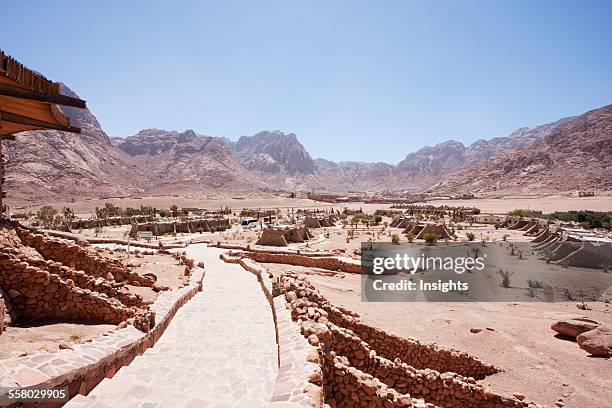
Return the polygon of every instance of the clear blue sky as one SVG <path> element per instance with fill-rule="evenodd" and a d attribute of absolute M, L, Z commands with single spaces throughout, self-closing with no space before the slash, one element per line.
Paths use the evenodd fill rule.
<path fill-rule="evenodd" d="M 453 138 L 468 143 L 481 138 L 504 136 L 519 127 L 541 124 L 612 103 L 612 1 L 338 1 L 106 1 L 11 1 L 2 6 L 2 49 L 55 81 L 64 81 L 82 97 L 110 136 L 129 136 L 144 128 L 187 130 L 234 139 L 269 128 L 295 133 L 312 155 L 329 159 L 397 162 L 417 148 Z"/>

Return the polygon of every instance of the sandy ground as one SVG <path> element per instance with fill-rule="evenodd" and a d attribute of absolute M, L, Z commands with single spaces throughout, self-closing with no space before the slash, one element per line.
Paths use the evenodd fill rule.
<path fill-rule="evenodd" d="M 304 274 L 332 303 L 344 306 L 360 314 L 364 321 L 395 334 L 468 352 L 503 369 L 501 373 L 488 377 L 481 382 L 498 392 L 510 395 L 515 392 L 523 392 L 528 400 L 552 406 L 561 398 L 566 407 L 607 407 L 612 396 L 612 363 L 610 359 L 592 358 L 573 341 L 556 338 L 549 326 L 558 319 L 573 317 L 588 317 L 612 327 L 612 314 L 610 305 L 599 302 L 588 303 L 594 310 L 583 311 L 576 308 L 575 303 L 530 303 L 526 302 L 462 303 L 442 303 L 426 302 L 404 303 L 366 303 L 361 301 L 360 290 L 360 276 L 278 264 L 265 264 L 275 276 L 286 270 Z M 470 333 L 470 327 L 483 329 L 478 333 Z"/>
<path fill-rule="evenodd" d="M 26 354 L 31 354 L 37 351 L 42 350 L 53 352 L 58 350 L 58 345 L 62 343 L 68 345 L 80 343 L 101 335 L 106 332 L 114 329 L 116 325 L 108 325 L 104 324 L 92 325 L 65 323 L 59 323 L 55 324 L 42 324 L 37 326 L 27 327 L 8 327 L 0 336 L 0 359 L 19 356 Z"/>
<path fill-rule="evenodd" d="M 102 207 L 107 202 L 122 207 L 139 207 L 143 205 L 151 205 L 158 208 L 169 208 L 173 204 L 183 207 L 196 207 L 214 209 L 229 206 L 235 212 L 245 208 L 275 209 L 300 208 L 332 208 L 341 210 L 345 208 L 360 209 L 371 213 L 377 209 L 390 208 L 390 205 L 357 203 L 337 204 L 318 202 L 302 198 L 290 199 L 284 196 L 274 196 L 255 194 L 238 198 L 230 196 L 194 195 L 149 196 L 136 198 L 121 198 L 95 199 L 80 201 L 45 203 L 60 209 L 65 206 L 71 207 L 78 216 L 90 216 L 96 207 Z M 487 213 L 505 213 L 516 208 L 540 210 L 546 213 L 557 211 L 580 210 L 612 211 L 612 193 L 608 192 L 600 196 L 580 198 L 567 194 L 560 194 L 536 197 L 528 196 L 487 197 L 468 200 L 434 200 L 426 204 L 476 207 Z M 34 211 L 41 206 L 14 205 L 8 200 L 13 211 L 20 212 Z"/>
<path fill-rule="evenodd" d="M 144 253 L 130 253 L 128 258 L 128 252 L 118 251 L 113 251 L 104 249 L 102 253 L 106 256 L 121 260 L 125 263 L 132 266 L 132 271 L 142 275 L 149 273 L 155 274 L 157 278 L 155 285 L 159 287 L 167 287 L 174 289 L 181 287 L 188 277 L 184 276 L 185 265 L 182 265 L 170 255 L 158 253 L 155 251 L 144 250 Z M 158 294 L 152 288 L 132 285 L 126 285 L 130 292 L 143 296 L 145 304 L 153 303 Z"/>

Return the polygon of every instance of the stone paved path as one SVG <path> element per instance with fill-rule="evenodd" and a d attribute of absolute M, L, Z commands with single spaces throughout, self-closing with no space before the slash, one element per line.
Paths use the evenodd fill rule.
<path fill-rule="evenodd" d="M 187 248 L 188 256 L 205 262 L 206 275 L 204 279 L 203 290 L 182 307 L 156 345 L 122 369 L 111 379 L 105 379 L 86 397 L 78 397 L 69 402 L 68 407 L 141 407 L 145 408 L 168 407 L 263 407 L 269 405 L 277 374 L 277 354 L 274 323 L 270 307 L 254 275 L 234 264 L 226 264 L 218 258 L 222 250 L 199 244 Z"/>

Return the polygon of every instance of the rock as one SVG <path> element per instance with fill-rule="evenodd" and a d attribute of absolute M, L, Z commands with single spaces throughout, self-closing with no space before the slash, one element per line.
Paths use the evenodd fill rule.
<path fill-rule="evenodd" d="M 18 291 L 14 289 L 9 289 L 8 292 L 9 297 L 12 299 L 13 299 L 21 295 L 22 294 Z"/>
<path fill-rule="evenodd" d="M 477 333 L 481 332 L 482 329 L 478 328 L 470 328 L 470 332 L 473 333 Z"/>
<path fill-rule="evenodd" d="M 311 345 L 315 346 L 319 344 L 319 340 L 317 336 L 314 334 L 310 334 L 312 335 L 308 336 L 308 341 Z"/>
<path fill-rule="evenodd" d="M 567 336 L 574 338 L 580 334 L 587 331 L 595 329 L 599 324 L 593 321 L 585 321 L 586 319 L 569 319 L 567 320 L 563 320 L 556 322 L 551 325 L 551 329 L 562 335 Z"/>
<path fill-rule="evenodd" d="M 62 350 L 66 349 L 73 350 L 73 346 L 65 343 L 60 343 L 58 346 L 58 348 Z"/>
<path fill-rule="evenodd" d="M 378 387 L 375 381 L 374 381 L 370 379 L 367 379 L 362 382 L 362 387 L 367 395 L 371 396 L 376 394 Z"/>
<path fill-rule="evenodd" d="M 521 393 L 515 392 L 514 394 L 513 392 L 513 396 L 517 399 L 522 401 L 523 399 L 524 401 L 525 395 Z"/>
<path fill-rule="evenodd" d="M 603 357 L 612 357 L 612 330 L 604 326 L 600 326 L 592 330 L 579 334 L 576 339 L 580 347 L 594 356 Z"/>

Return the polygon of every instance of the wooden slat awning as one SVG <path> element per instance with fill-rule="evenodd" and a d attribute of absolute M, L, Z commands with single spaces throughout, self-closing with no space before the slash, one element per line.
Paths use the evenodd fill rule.
<path fill-rule="evenodd" d="M 58 105 L 69 106 L 79 108 L 85 108 L 87 104 L 83 100 L 60 94 L 60 84 L 51 81 L 20 63 L 0 50 L 0 138 L 7 138 L 11 135 L 22 131 L 51 129 L 79 133 L 81 129 L 71 126 L 68 118 L 59 110 Z"/>

